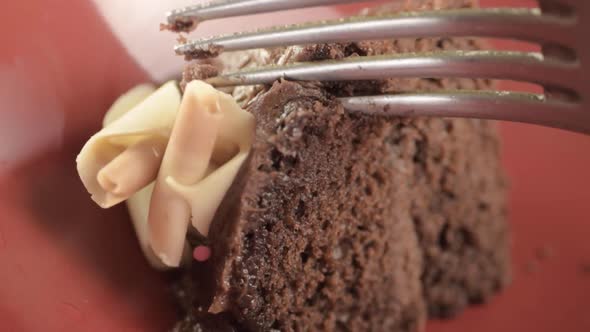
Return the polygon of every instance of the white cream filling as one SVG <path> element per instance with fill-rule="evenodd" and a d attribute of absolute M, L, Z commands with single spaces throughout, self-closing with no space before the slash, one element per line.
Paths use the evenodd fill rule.
<path fill-rule="evenodd" d="M 150 262 L 155 268 L 178 267 L 187 249 L 185 238 L 190 223 L 203 236 L 208 235 L 210 225 L 217 209 L 247 156 L 253 141 L 255 122 L 253 116 L 239 107 L 232 97 L 199 80 L 187 84 L 182 101 L 176 84 L 172 82 L 166 84 L 156 91 L 150 86 L 139 86 L 117 100 L 105 117 L 103 129 L 89 140 L 77 158 L 78 170 L 82 181 L 96 202 L 103 208 L 107 208 L 127 199 L 129 209 L 142 249 Z"/>

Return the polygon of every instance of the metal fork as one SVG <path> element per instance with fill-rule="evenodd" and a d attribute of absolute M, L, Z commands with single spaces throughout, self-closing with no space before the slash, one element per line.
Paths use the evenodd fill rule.
<path fill-rule="evenodd" d="M 470 9 L 424 12 L 413 12 L 377 17 L 356 17 L 334 21 L 294 25 L 253 32 L 189 41 L 175 47 L 177 53 L 192 58 L 214 56 L 222 52 L 292 45 L 401 38 L 475 36 L 514 39 L 537 43 L 543 47 L 544 52 L 488 51 L 453 51 L 358 57 L 341 60 L 263 67 L 224 74 L 208 79 L 209 83 L 219 87 L 273 83 L 276 79 L 327 81 L 370 80 L 403 77 L 437 78 L 446 77 L 502 79 L 534 83 L 545 87 L 545 94 L 522 93 L 507 91 L 450 91 L 405 93 L 390 95 L 345 97 L 340 99 L 347 111 L 394 116 L 430 116 L 480 118 L 530 123 L 590 134 L 590 7 L 590 0 L 541 0 L 540 9 Z M 196 22 L 213 19 L 314 6 L 365 1 L 340 0 L 243 0 L 219 2 L 172 11 L 168 15 L 169 26 L 194 27 Z"/>

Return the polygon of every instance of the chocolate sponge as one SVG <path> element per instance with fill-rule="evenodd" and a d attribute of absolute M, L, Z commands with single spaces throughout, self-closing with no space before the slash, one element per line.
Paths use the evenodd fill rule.
<path fill-rule="evenodd" d="M 178 293 L 187 315 L 176 327 L 177 331 L 209 330 L 262 331 L 420 331 L 428 316 L 451 316 L 469 304 L 485 301 L 509 281 L 508 235 L 506 223 L 505 180 L 499 163 L 499 145 L 494 124 L 483 120 L 428 118 L 399 119 L 349 114 L 335 98 L 339 96 L 425 90 L 491 88 L 491 81 L 464 79 L 391 79 L 386 81 L 325 83 L 280 81 L 261 89 L 246 107 L 257 119 L 256 138 L 252 153 L 216 214 L 209 237 L 213 255 L 207 263 L 194 263 L 178 284 Z M 289 61 L 305 61 L 428 50 L 479 49 L 485 46 L 476 39 L 423 39 L 300 46 Z M 397 1 L 381 9 L 379 13 L 403 10 L 439 9 L 472 6 L 472 1 L 431 1 Z M 197 70 L 196 64 L 184 74 L 185 81 L 202 78 L 201 74 L 212 70 Z M 285 54 L 286 50 L 273 50 L 270 57 L 271 61 Z"/>

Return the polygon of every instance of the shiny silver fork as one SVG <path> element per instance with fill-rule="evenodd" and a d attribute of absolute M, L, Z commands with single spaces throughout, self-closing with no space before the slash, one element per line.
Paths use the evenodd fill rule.
<path fill-rule="evenodd" d="M 389 95 L 345 97 L 340 99 L 347 111 L 398 116 L 432 116 L 492 119 L 530 123 L 590 134 L 590 0 L 541 0 L 539 9 L 469 9 L 427 12 L 414 12 L 378 17 L 355 17 L 341 20 L 288 26 L 253 32 L 189 41 L 175 47 L 176 52 L 189 58 L 214 56 L 222 52 L 303 44 L 402 38 L 475 36 L 514 39 L 537 43 L 543 47 L 544 52 L 488 51 L 454 51 L 358 57 L 341 60 L 264 67 L 223 74 L 207 81 L 217 87 L 241 85 L 267 84 L 279 79 L 329 81 L 369 80 L 404 77 L 440 78 L 445 77 L 502 79 L 534 83 L 545 87 L 545 94 L 522 93 L 507 91 L 450 91 L 405 93 Z M 168 25 L 176 30 L 187 31 L 196 27 L 197 23 L 205 20 L 306 7 L 365 1 L 341 0 L 244 0 L 219 2 L 172 11 L 168 15 Z"/>

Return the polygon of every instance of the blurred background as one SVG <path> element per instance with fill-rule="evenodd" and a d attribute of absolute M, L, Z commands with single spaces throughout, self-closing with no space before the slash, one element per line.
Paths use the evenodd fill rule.
<path fill-rule="evenodd" d="M 167 275 L 152 271 L 144 262 L 123 206 L 105 212 L 92 203 L 77 177 L 74 159 L 86 139 L 98 129 L 103 114 L 117 96 L 134 85 L 146 81 L 160 81 L 178 74 L 183 63 L 170 51 L 176 36 L 159 31 L 159 25 L 168 9 L 198 2 L 189 0 L 93 0 L 2 0 L 0 10 L 3 14 L 0 23 L 0 232 L 0 331 L 164 331 L 175 322 L 174 307 L 166 286 Z M 590 145 L 590 137 L 558 130 L 511 123 L 500 123 L 504 145 L 504 162 L 511 179 L 510 221 L 513 229 L 514 280 L 511 286 L 487 305 L 473 308 L 451 321 L 429 323 L 428 332 L 483 331 L 590 331 Z M 228 21 L 205 23 L 194 36 L 250 29 L 254 27 L 346 15 L 358 9 L 353 6 L 343 6 Z M 534 0 L 480 0 L 483 6 L 534 6 Z M 503 88 L 538 92 L 536 87 L 503 81 Z M 493 41 L 498 48 L 536 49 L 526 44 Z"/>

